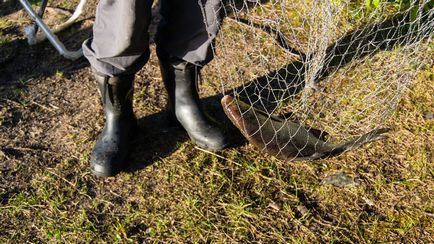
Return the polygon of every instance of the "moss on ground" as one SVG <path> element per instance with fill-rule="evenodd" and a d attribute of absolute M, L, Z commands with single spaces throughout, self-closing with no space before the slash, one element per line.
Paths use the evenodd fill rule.
<path fill-rule="evenodd" d="M 188 141 L 184 132 L 167 124 L 163 113 L 165 96 L 154 55 L 137 77 L 135 105 L 141 131 L 136 139 L 128 170 L 115 177 L 104 179 L 93 176 L 88 170 L 89 153 L 103 124 L 99 100 L 89 67 L 82 60 L 75 63 L 58 60 L 48 44 L 30 48 L 20 42 L 16 47 L 27 52 L 17 54 L 0 68 L 0 72 L 15 72 L 7 85 L 0 84 L 0 200 L 0 243 L 44 242 L 57 243 L 93 242 L 122 243 L 152 242 L 199 243 L 305 243 L 328 242 L 363 243 L 391 242 L 432 243 L 434 234 L 434 120 L 427 115 L 434 110 L 433 63 L 429 62 L 418 71 L 412 84 L 402 96 L 397 107 L 382 123 L 393 130 L 388 139 L 373 143 L 335 158 L 310 162 L 283 162 L 258 152 L 250 145 L 242 144 L 215 154 L 201 150 Z M 240 57 L 229 64 L 219 57 L 204 70 L 203 96 L 216 94 L 221 89 L 218 76 L 240 74 Z M 264 57 L 252 56 L 246 63 L 244 77 L 262 74 L 286 61 L 282 59 L 264 68 L 254 66 Z M 339 187 L 325 183 L 325 179 L 338 173 L 343 173 L 358 182 L 350 187 Z M 273 45 L 264 47 L 264 53 L 275 55 L 282 54 Z M 235 76 L 224 88 L 233 87 L 241 77 Z M 30 72 L 24 65 L 27 59 L 36 64 Z M 215 66 L 227 68 L 228 72 L 215 74 Z M 423 53 L 432 58 L 432 45 Z M 355 101 L 342 99 L 343 104 Z M 240 30 L 231 25 L 227 29 Z M 340 85 L 349 81 L 342 78 Z M 334 119 L 325 117 L 326 122 Z M 390 58 L 393 54 L 383 54 Z"/>

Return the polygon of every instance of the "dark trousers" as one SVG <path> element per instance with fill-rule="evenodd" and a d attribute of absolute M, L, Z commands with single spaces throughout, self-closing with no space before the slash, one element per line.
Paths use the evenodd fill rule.
<path fill-rule="evenodd" d="M 97 7 L 96 18 L 93 30 L 93 37 L 83 42 L 83 52 L 93 68 L 102 75 L 114 76 L 137 73 L 149 59 L 149 38 L 148 29 L 151 19 L 152 0 L 100 0 Z M 209 62 L 213 57 L 212 43 L 219 29 L 221 23 L 223 11 L 223 0 L 161 0 L 161 11 L 162 19 L 157 30 L 156 43 L 157 47 L 172 57 L 178 58 L 202 66 Z"/>

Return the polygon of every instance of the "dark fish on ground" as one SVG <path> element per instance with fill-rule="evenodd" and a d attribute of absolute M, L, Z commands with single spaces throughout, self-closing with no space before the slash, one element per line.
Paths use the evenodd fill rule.
<path fill-rule="evenodd" d="M 297 123 L 268 114 L 228 95 L 225 95 L 221 101 L 224 111 L 231 121 L 241 132 L 248 141 L 262 151 L 281 159 L 288 160 L 312 160 L 330 157 L 339 155 L 345 152 L 359 147 L 367 143 L 385 138 L 382 134 L 388 132 L 388 128 L 375 129 L 370 132 L 346 142 L 339 144 L 334 144 L 326 142 L 324 138 L 328 133 L 312 128 L 307 128 Z"/>

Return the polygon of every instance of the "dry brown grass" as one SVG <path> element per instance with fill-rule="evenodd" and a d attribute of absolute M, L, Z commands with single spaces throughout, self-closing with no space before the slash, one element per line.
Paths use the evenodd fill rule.
<path fill-rule="evenodd" d="M 88 155 L 103 123 L 98 95 L 93 83 L 89 67 L 83 67 L 84 61 L 70 63 L 56 57 L 48 43 L 31 48 L 21 41 L 13 47 L 26 51 L 16 53 L 13 59 L 0 68 L 0 75 L 6 72 L 17 72 L 10 75 L 17 78 L 0 85 L 0 243 L 46 242 L 112 242 L 239 243 L 255 242 L 264 243 L 292 243 L 337 242 L 360 243 L 395 242 L 434 243 L 434 119 L 426 118 L 427 112 L 434 112 L 433 81 L 434 71 L 432 62 L 421 68 L 412 85 L 400 100 L 399 105 L 384 123 L 393 130 L 388 139 L 374 143 L 336 158 L 311 162 L 283 162 L 257 152 L 251 145 L 242 145 L 219 152 L 218 156 L 198 149 L 188 141 L 182 130 L 168 126 L 162 114 L 165 98 L 154 55 L 138 76 L 135 106 L 142 131 L 135 142 L 129 170 L 111 178 L 103 179 L 94 177 L 88 170 Z M 223 60 L 218 57 L 204 71 L 205 80 L 201 95 L 205 97 L 220 92 L 220 84 L 212 71 Z M 340 187 L 324 183 L 326 178 L 342 171 L 358 183 L 350 187 Z M 22 26 L 12 22 L 12 27 L 0 25 L 1 34 L 15 41 L 22 36 L 13 30 Z M 238 68 L 234 65 L 242 60 L 234 60 L 233 64 L 225 64 L 229 70 Z M 433 46 L 427 48 L 426 55 L 432 57 Z M 256 70 L 252 62 L 252 75 L 266 71 Z M 30 71 L 24 66 L 31 63 L 36 69 Z M 9 2 L 7 6 L 12 8 L 14 4 Z"/>

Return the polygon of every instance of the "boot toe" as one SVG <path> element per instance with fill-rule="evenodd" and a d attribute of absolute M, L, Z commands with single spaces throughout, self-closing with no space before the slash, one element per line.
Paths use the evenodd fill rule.
<path fill-rule="evenodd" d="M 227 145 L 228 144 L 226 138 L 223 133 L 219 130 L 215 128 L 211 128 L 213 129 L 206 132 L 196 133 L 189 133 L 189 135 L 193 142 L 200 147 L 209 150 L 214 151 L 218 151 L 224 149 Z"/>
<path fill-rule="evenodd" d="M 127 152 L 125 148 L 119 148 L 118 143 L 108 140 L 109 141 L 103 140 L 97 142 L 91 155 L 90 158 L 91 165 L 90 166 L 91 170 L 95 175 L 104 177 L 113 176 L 120 172 L 122 170 L 122 166 L 127 158 Z"/>
<path fill-rule="evenodd" d="M 113 176 L 117 174 L 120 170 L 118 157 L 115 153 L 93 153 L 90 159 L 91 163 L 90 168 L 93 174 L 104 177 Z"/>
<path fill-rule="evenodd" d="M 95 175 L 99 177 L 108 177 L 116 175 L 120 170 L 116 167 L 113 166 L 115 165 L 106 165 L 95 163 L 91 163 L 91 172 Z"/>

